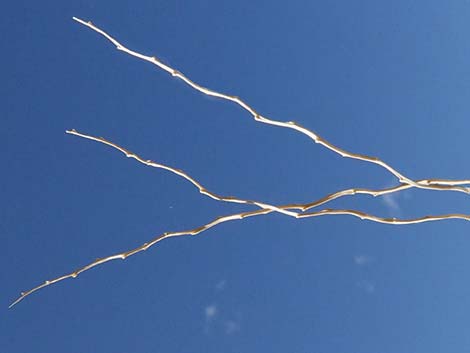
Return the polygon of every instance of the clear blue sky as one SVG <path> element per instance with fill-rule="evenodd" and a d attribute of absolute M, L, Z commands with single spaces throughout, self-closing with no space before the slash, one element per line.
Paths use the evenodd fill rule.
<path fill-rule="evenodd" d="M 194 228 L 218 216 L 252 209 L 206 199 L 187 182 L 169 173 L 145 167 L 106 146 L 65 134 L 67 128 L 107 138 L 143 156 L 185 170 L 215 192 L 274 203 L 307 202 L 348 187 L 384 188 L 397 182 L 390 174 L 374 165 L 343 159 L 295 132 L 256 123 L 239 106 L 201 95 L 151 65 L 122 54 L 103 38 L 72 20 L 72 15 L 92 21 L 133 49 L 156 56 L 208 87 L 242 97 L 260 112 L 277 120 L 295 120 L 347 150 L 381 157 L 412 178 L 470 178 L 468 159 L 470 119 L 470 3 L 466 1 L 430 1 L 293 1 L 287 2 L 265 1 L 99 1 L 16 1 L 3 5 L 0 26 L 4 40 L 0 60 L 2 100 L 1 156 L 3 165 L 0 228 L 4 251 L 0 259 L 0 345 L 2 352 L 187 352 L 458 353 L 470 351 L 469 223 L 459 220 L 408 226 L 392 226 L 336 216 L 297 221 L 277 214 L 228 223 L 196 236 L 167 240 L 149 251 L 120 262 L 110 263 L 36 293 L 8 311 L 7 307 L 21 291 L 85 265 L 91 260 L 135 247 L 162 232 Z M 387 217 L 407 217 L 456 212 L 469 213 L 469 198 L 465 194 L 410 190 L 387 198 L 356 197 L 337 200 L 330 207 L 353 208 Z"/>

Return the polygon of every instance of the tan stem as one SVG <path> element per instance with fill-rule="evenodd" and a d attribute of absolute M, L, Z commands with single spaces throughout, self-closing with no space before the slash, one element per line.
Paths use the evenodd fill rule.
<path fill-rule="evenodd" d="M 180 79 L 194 89 L 206 95 L 216 97 L 236 103 L 251 114 L 255 120 L 267 124 L 295 130 L 309 137 L 316 143 L 321 145 L 343 157 L 359 160 L 378 165 L 385 169 L 395 176 L 399 182 L 407 184 L 417 188 L 426 189 L 454 191 L 463 192 L 469 194 L 470 188 L 456 185 L 469 184 L 470 180 L 450 181 L 443 179 L 428 179 L 423 183 L 417 182 L 409 178 L 379 158 L 355 153 L 349 152 L 334 145 L 310 130 L 293 121 L 284 122 L 270 119 L 257 113 L 254 108 L 238 97 L 218 92 L 199 85 L 191 80 L 179 71 L 165 64 L 154 56 L 147 56 L 127 48 L 103 30 L 97 27 L 90 21 L 85 21 L 73 16 L 74 20 L 102 35 L 115 45 L 117 49 L 130 55 L 151 63 L 175 77 Z"/>
<path fill-rule="evenodd" d="M 47 281 L 21 294 L 9 307 L 9 309 L 25 298 L 38 290 L 69 278 L 75 278 L 82 273 L 91 269 L 97 266 L 113 260 L 121 259 L 123 260 L 131 256 L 148 249 L 157 243 L 167 238 L 190 235 L 196 235 L 225 222 L 244 219 L 250 217 L 264 215 L 273 212 L 273 210 L 266 209 L 254 210 L 256 211 L 245 212 L 219 217 L 203 225 L 189 230 L 173 232 L 166 232 L 145 243 L 140 246 L 130 250 L 106 257 L 97 259 L 85 266 L 80 268 L 73 272 Z M 451 219 L 457 219 L 470 220 L 470 215 L 460 214 L 432 215 L 411 219 L 383 218 L 355 210 L 325 209 L 320 211 L 302 214 L 299 218 L 305 218 L 329 215 L 350 215 L 362 219 L 392 225 L 404 225 Z M 279 206 L 279 208 L 286 208 L 289 206 Z"/>

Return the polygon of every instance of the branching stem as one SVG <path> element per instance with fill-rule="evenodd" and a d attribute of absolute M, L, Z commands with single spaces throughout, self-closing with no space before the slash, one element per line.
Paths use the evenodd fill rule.
<path fill-rule="evenodd" d="M 444 220 L 455 219 L 470 220 L 470 215 L 457 213 L 440 215 L 431 215 L 409 219 L 385 218 L 357 210 L 345 209 L 333 209 L 329 208 L 316 211 L 306 212 L 313 208 L 318 207 L 338 198 L 350 195 L 363 194 L 378 196 L 392 193 L 411 188 L 415 188 L 446 191 L 456 191 L 470 194 L 470 180 L 425 179 L 414 181 L 378 158 L 346 151 L 334 145 L 310 130 L 293 121 L 284 122 L 270 119 L 259 114 L 254 108 L 238 97 L 218 92 L 204 87 L 192 81 L 179 71 L 165 64 L 153 56 L 147 56 L 129 49 L 105 32 L 91 23 L 75 17 L 73 19 L 103 36 L 115 45 L 117 49 L 137 58 L 150 62 L 171 75 L 181 80 L 194 89 L 206 95 L 220 98 L 235 103 L 251 114 L 254 120 L 263 123 L 298 131 L 329 150 L 344 157 L 379 165 L 397 178 L 401 185 L 379 190 L 375 190 L 363 188 L 352 188 L 339 191 L 327 195 L 322 198 L 312 202 L 303 204 L 291 204 L 276 206 L 268 203 L 229 196 L 223 196 L 208 190 L 199 182 L 184 171 L 159 163 L 150 160 L 146 160 L 124 148 L 103 138 L 84 134 L 74 130 L 68 130 L 67 133 L 108 145 L 145 165 L 166 170 L 185 179 L 194 185 L 203 194 L 215 200 L 256 206 L 260 209 L 218 217 L 203 225 L 189 230 L 170 232 L 166 232 L 133 249 L 113 255 L 98 259 L 68 274 L 47 281 L 21 294 L 9 307 L 12 307 L 31 294 L 43 288 L 70 278 L 75 278 L 82 273 L 109 261 L 126 258 L 148 249 L 162 240 L 172 237 L 191 235 L 196 235 L 220 224 L 236 220 L 240 220 L 250 217 L 265 215 L 275 212 L 296 218 L 308 218 L 329 215 L 347 215 L 370 221 L 392 225 L 405 225 Z"/>

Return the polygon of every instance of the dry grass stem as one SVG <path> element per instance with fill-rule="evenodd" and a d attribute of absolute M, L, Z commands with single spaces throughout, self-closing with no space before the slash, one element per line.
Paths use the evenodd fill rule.
<path fill-rule="evenodd" d="M 313 202 L 301 204 L 302 203 L 291 204 L 279 207 L 265 202 L 243 199 L 232 196 L 223 196 L 210 191 L 199 182 L 181 169 L 177 169 L 151 160 L 145 159 L 123 147 L 102 137 L 97 137 L 82 133 L 74 129 L 65 131 L 66 133 L 107 145 L 123 153 L 126 157 L 134 159 L 147 166 L 163 169 L 182 177 L 198 188 L 199 192 L 215 200 L 243 204 L 254 205 L 263 209 L 267 209 L 297 218 L 301 218 L 300 212 L 288 211 L 297 209 L 303 212 L 344 196 L 349 196 L 361 194 L 375 196 L 382 196 L 411 188 L 414 186 L 407 184 L 402 184 L 384 189 L 376 190 L 361 188 L 352 188 L 339 191 L 327 195 Z M 416 182 L 419 183 L 430 183 L 430 180 L 423 179 Z M 453 181 L 456 185 L 460 185 L 457 183 L 468 183 L 465 181 Z"/>
<path fill-rule="evenodd" d="M 470 187 L 458 186 L 464 184 L 470 184 L 470 180 L 463 180 L 457 181 L 441 179 L 429 179 L 424 183 L 417 182 L 407 177 L 391 166 L 380 159 L 375 157 L 349 152 L 334 145 L 310 130 L 293 121 L 284 122 L 270 119 L 257 113 L 255 109 L 238 97 L 211 90 L 196 83 L 191 80 L 179 71 L 163 63 L 156 56 L 147 56 L 127 48 L 103 30 L 97 27 L 90 21 L 85 21 L 73 16 L 74 20 L 102 35 L 116 46 L 117 49 L 135 57 L 151 63 L 175 77 L 180 79 L 194 89 L 206 95 L 223 99 L 236 103 L 251 114 L 255 120 L 267 124 L 295 130 L 309 137 L 316 143 L 321 145 L 343 157 L 359 160 L 375 164 L 380 166 L 387 170 L 397 178 L 400 183 L 408 184 L 417 188 L 439 190 L 443 190 L 463 192 L 469 194 L 470 192 Z"/>
<path fill-rule="evenodd" d="M 159 242 L 167 238 L 190 235 L 196 235 L 223 223 L 236 220 L 240 220 L 250 217 L 265 215 L 275 212 L 298 219 L 332 215 L 347 215 L 374 222 L 392 225 L 405 225 L 453 219 L 470 220 L 470 215 L 457 213 L 438 215 L 430 215 L 411 219 L 385 218 L 361 211 L 349 209 L 334 209 L 328 208 L 315 211 L 309 211 L 341 197 L 361 194 L 375 196 L 380 196 L 393 193 L 412 188 L 446 191 L 455 191 L 470 194 L 470 180 L 429 179 L 413 180 L 378 158 L 346 151 L 334 145 L 310 130 L 293 121 L 284 122 L 270 119 L 257 113 L 254 108 L 238 97 L 218 92 L 204 87 L 192 81 L 179 71 L 163 63 L 154 56 L 147 56 L 129 49 L 105 32 L 91 23 L 75 17 L 73 19 L 103 36 L 115 45 L 117 49 L 137 58 L 150 62 L 171 75 L 181 80 L 194 89 L 206 95 L 220 98 L 235 103 L 251 114 L 255 121 L 271 125 L 298 131 L 329 150 L 344 157 L 379 165 L 397 178 L 400 184 L 389 188 L 378 190 L 363 188 L 351 188 L 331 193 L 315 201 L 307 203 L 294 203 L 278 206 L 263 202 L 230 196 L 223 196 L 207 189 L 198 181 L 182 170 L 149 160 L 144 159 L 122 147 L 101 137 L 96 137 L 73 130 L 65 131 L 69 134 L 107 145 L 121 152 L 127 156 L 145 165 L 166 170 L 185 179 L 196 187 L 200 193 L 218 201 L 258 206 L 260 209 L 218 217 L 203 225 L 189 230 L 170 232 L 166 232 L 133 249 L 113 255 L 98 259 L 70 273 L 45 282 L 21 294 L 9 307 L 12 307 L 36 291 L 69 278 L 75 278 L 82 273 L 107 262 L 119 259 L 123 260 L 131 256 L 148 249 Z"/>
<path fill-rule="evenodd" d="M 240 213 L 219 217 L 203 225 L 189 230 L 173 232 L 166 232 L 141 245 L 133 249 L 113 255 L 98 259 L 79 269 L 66 275 L 61 276 L 51 280 L 47 280 L 41 284 L 21 294 L 9 307 L 9 309 L 25 298 L 38 290 L 69 278 L 75 278 L 82 273 L 102 264 L 110 261 L 119 259 L 124 260 L 131 256 L 148 249 L 157 243 L 167 238 L 190 235 L 196 235 L 218 225 L 229 221 L 240 220 L 250 217 L 264 215 L 274 212 L 272 209 L 261 209 L 253 211 Z M 452 219 L 470 220 L 470 215 L 460 214 L 431 215 L 410 219 L 385 218 L 365 213 L 357 210 L 339 209 L 325 209 L 315 212 L 301 214 L 298 218 L 308 218 L 329 215 L 350 215 L 364 220 L 393 225 L 405 225 Z M 279 208 L 288 208 L 289 204 L 285 206 L 279 206 Z"/>

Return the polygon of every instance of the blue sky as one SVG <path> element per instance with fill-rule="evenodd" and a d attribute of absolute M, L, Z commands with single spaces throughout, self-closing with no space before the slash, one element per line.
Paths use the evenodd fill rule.
<path fill-rule="evenodd" d="M 217 217 L 253 209 L 210 200 L 181 178 L 167 172 L 146 167 L 103 145 L 64 134 L 68 128 L 104 137 L 144 157 L 184 170 L 215 192 L 278 204 L 312 201 L 334 191 L 352 187 L 384 188 L 397 184 L 395 178 L 378 166 L 342 158 L 293 131 L 256 123 L 247 112 L 234 104 L 202 95 L 149 64 L 119 52 L 103 38 L 72 20 L 72 15 L 92 21 L 132 49 L 156 56 L 204 86 L 241 97 L 264 115 L 283 121 L 294 120 L 346 150 L 380 157 L 413 179 L 431 178 L 470 179 L 470 167 L 467 162 L 470 103 L 469 1 L 320 2 L 308 1 L 167 2 L 147 1 L 130 2 L 118 1 L 33 2 L 17 1 L 4 5 L 0 26 L 5 39 L 1 58 L 2 98 L 1 154 L 3 163 L 0 224 L 4 250 L 0 262 L 1 296 L 0 345 L 5 352 L 316 352 L 395 353 L 464 352 L 470 347 L 468 270 L 469 224 L 456 220 L 407 226 L 382 225 L 342 215 L 299 220 L 275 214 L 222 224 L 198 236 L 168 239 L 148 251 L 123 261 L 107 264 L 33 294 L 12 309 L 7 307 L 21 291 L 85 265 L 94 259 L 135 247 L 163 232 L 195 228 Z M 468 213 L 468 196 L 458 193 L 410 190 L 388 197 L 357 196 L 333 201 L 329 207 L 352 208 L 386 217 L 409 217 L 456 212 Z"/>

